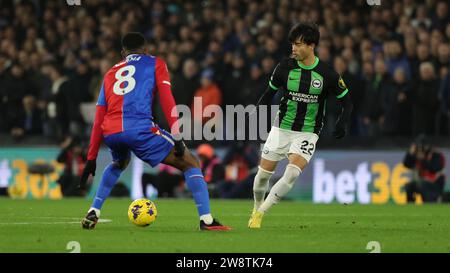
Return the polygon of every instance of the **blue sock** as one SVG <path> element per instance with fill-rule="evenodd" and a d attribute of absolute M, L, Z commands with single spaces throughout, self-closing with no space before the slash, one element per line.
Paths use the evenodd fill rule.
<path fill-rule="evenodd" d="M 196 204 L 199 216 L 211 213 L 210 212 L 209 195 L 206 182 L 204 180 L 203 174 L 199 168 L 191 168 L 184 172 L 185 180 L 189 190 L 191 191 Z"/>
<path fill-rule="evenodd" d="M 97 190 L 96 196 L 95 196 L 92 207 L 100 210 L 104 202 L 109 195 L 112 189 L 120 176 L 120 175 L 122 171 L 118 168 L 114 167 L 114 163 L 110 163 L 105 169 L 101 180 L 99 188 Z"/>

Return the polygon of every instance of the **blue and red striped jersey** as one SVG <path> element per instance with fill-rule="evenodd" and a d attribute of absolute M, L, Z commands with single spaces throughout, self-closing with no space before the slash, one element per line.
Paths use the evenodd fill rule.
<path fill-rule="evenodd" d="M 152 127 L 152 107 L 155 97 L 157 87 L 164 84 L 170 86 L 170 80 L 166 65 L 162 60 L 154 56 L 139 54 L 133 54 L 126 57 L 126 59 L 115 65 L 106 73 L 104 79 L 98 100 L 97 105 L 102 106 L 106 106 L 106 112 L 102 126 L 103 134 L 107 135 L 133 129 L 146 129 Z"/>
<path fill-rule="evenodd" d="M 98 99 L 88 155 L 89 160 L 94 160 L 97 156 L 102 136 L 118 133 L 128 130 L 136 129 L 149 130 L 154 126 L 153 122 L 152 109 L 156 94 L 158 94 L 160 103 L 165 116 L 168 122 L 172 134 L 178 134 L 179 130 L 177 122 L 178 114 L 176 110 L 176 105 L 172 95 L 170 78 L 166 63 L 161 59 L 157 57 L 143 54 L 132 54 L 127 56 L 124 60 L 115 65 L 105 74 Z"/>

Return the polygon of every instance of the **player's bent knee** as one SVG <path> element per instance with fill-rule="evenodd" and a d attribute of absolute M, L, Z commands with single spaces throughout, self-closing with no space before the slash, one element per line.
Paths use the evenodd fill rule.
<path fill-rule="evenodd" d="M 276 167 L 278 162 L 276 161 L 272 161 L 262 158 L 261 159 L 260 165 L 259 167 L 267 172 L 272 172 L 274 171 Z"/>
<path fill-rule="evenodd" d="M 188 169 L 195 168 L 200 168 L 200 164 L 196 160 L 195 158 L 185 158 L 178 160 L 172 164 L 170 164 L 183 172 L 187 171 Z"/>
<path fill-rule="evenodd" d="M 288 158 L 289 158 L 289 164 L 295 165 L 296 167 L 300 168 L 301 171 L 305 169 L 305 168 L 308 164 L 308 161 L 303 157 L 297 154 L 291 153 Z"/>
<path fill-rule="evenodd" d="M 270 176 L 275 172 L 272 170 L 273 171 L 267 170 L 264 168 L 260 166 L 258 166 L 258 170 L 257 175 L 264 176 Z"/>
<path fill-rule="evenodd" d="M 198 159 L 189 151 L 187 151 L 184 156 L 186 168 L 200 168 L 200 163 Z"/>

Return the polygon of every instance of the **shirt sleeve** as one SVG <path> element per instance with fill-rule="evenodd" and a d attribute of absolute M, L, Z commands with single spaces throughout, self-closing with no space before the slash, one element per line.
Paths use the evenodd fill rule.
<path fill-rule="evenodd" d="M 90 139 L 87 159 L 90 160 L 95 160 L 97 157 L 99 150 L 101 142 L 102 142 L 103 136 L 102 126 L 105 114 L 106 114 L 106 107 L 102 105 L 97 105 L 96 107 L 95 118 L 92 130 Z"/>
<path fill-rule="evenodd" d="M 273 72 L 269 81 L 269 86 L 274 90 L 278 90 L 283 84 L 283 67 L 282 63 L 278 63 Z"/>
<path fill-rule="evenodd" d="M 157 91 L 161 105 L 163 111 L 170 128 L 172 134 L 178 134 L 179 132 L 178 121 L 178 113 L 176 109 L 176 105 L 171 89 L 171 83 L 169 74 L 166 63 L 160 58 L 156 58 L 155 78 Z"/>
<path fill-rule="evenodd" d="M 348 93 L 348 89 L 345 83 L 342 78 L 338 73 L 333 71 L 331 78 L 331 92 L 335 95 L 337 99 L 341 99 L 342 98 Z"/>
<path fill-rule="evenodd" d="M 105 95 L 104 86 L 104 82 L 102 82 L 96 106 L 95 116 L 94 123 L 92 128 L 87 157 L 88 160 L 96 160 L 103 137 L 103 133 L 102 126 L 106 112 L 107 105 Z"/>

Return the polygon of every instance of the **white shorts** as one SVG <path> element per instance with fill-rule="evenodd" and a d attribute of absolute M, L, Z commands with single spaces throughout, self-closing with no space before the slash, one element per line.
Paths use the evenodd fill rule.
<path fill-rule="evenodd" d="M 279 161 L 285 158 L 292 153 L 300 155 L 304 158 L 309 162 L 311 158 L 314 153 L 316 147 L 316 143 L 319 137 L 317 134 L 313 133 L 292 131 L 283 129 L 276 127 L 272 127 L 268 137 L 264 145 L 262 152 L 262 158 L 272 161 Z"/>

